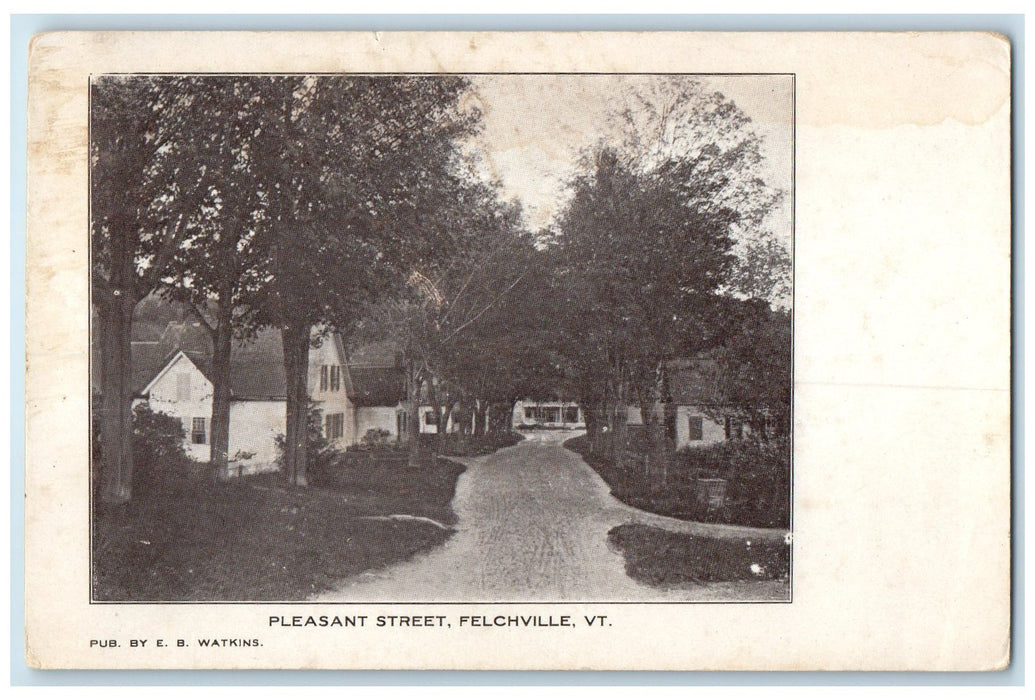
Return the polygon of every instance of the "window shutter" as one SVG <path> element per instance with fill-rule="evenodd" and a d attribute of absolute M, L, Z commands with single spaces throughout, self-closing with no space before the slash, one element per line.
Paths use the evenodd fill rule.
<path fill-rule="evenodd" d="M 191 379 L 189 373 L 182 372 L 177 374 L 177 401 L 191 401 Z"/>
<path fill-rule="evenodd" d="M 703 440 L 703 418 L 700 416 L 688 416 L 688 441 L 698 441 Z"/>

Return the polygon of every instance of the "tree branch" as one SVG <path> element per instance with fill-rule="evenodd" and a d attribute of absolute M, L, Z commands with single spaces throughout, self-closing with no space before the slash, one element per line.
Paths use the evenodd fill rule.
<path fill-rule="evenodd" d="M 501 299 L 510 291 L 529 273 L 527 269 L 512 283 L 501 293 L 497 297 L 491 301 L 479 312 L 475 316 L 464 323 L 443 340 L 440 344 L 444 345 L 450 340 L 466 328 L 475 322 L 495 305 Z"/>

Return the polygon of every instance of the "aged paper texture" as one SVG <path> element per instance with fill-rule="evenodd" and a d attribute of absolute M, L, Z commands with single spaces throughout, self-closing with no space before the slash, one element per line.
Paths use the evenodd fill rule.
<path fill-rule="evenodd" d="M 1002 36 L 976 33 L 45 33 L 32 42 L 29 74 L 25 587 L 27 663 L 38 668 L 844 670 L 993 670 L 1010 661 L 1010 267 L 1010 45 Z M 691 583 L 668 588 L 627 581 L 605 523 L 590 552 L 532 553 L 504 577 L 514 595 L 486 593 L 457 556 L 437 580 L 420 578 L 439 553 L 504 551 L 511 541 L 535 541 L 539 501 L 523 505 L 532 521 L 506 520 L 482 539 L 473 538 L 462 509 L 459 529 L 440 549 L 368 574 L 359 588 L 346 581 L 309 598 L 210 596 L 174 600 L 100 595 L 92 579 L 91 530 L 91 183 L 90 130 L 91 86 L 116 75 L 466 75 L 486 127 L 479 136 L 494 154 L 487 164 L 533 229 L 548 228 L 559 206 L 550 193 L 575 175 L 581 153 L 597 144 L 599 96 L 664 80 L 714 88 L 738 104 L 762 137 L 762 179 L 784 194 L 768 208 L 766 223 L 793 255 L 793 295 L 781 302 L 793 319 L 792 528 L 687 524 L 693 538 L 723 531 L 745 547 L 785 546 L 794 553 L 789 570 L 767 582 Z M 527 409 L 538 420 L 583 420 L 574 403 Z M 188 447 L 197 448 L 211 437 L 204 418 L 186 421 Z M 701 441 L 715 420 L 672 412 Z M 663 521 L 618 503 L 611 511 L 644 527 Z M 499 116 L 522 100 L 542 110 L 508 122 Z M 600 562 L 615 578 L 572 580 Z M 410 283 L 431 299 L 439 292 L 415 270 Z M 520 587 L 536 580 L 549 567 L 557 588 Z M 441 525 L 434 518 L 404 513 L 382 517 Z M 538 479 L 557 492 L 569 487 L 544 471 Z M 523 444 L 558 450 L 531 430 Z M 461 478 L 456 498 L 471 501 L 469 476 Z M 400 407 L 383 429 L 404 431 Z M 327 416 L 327 437 L 350 431 Z M 518 487 L 499 480 L 501 504 Z M 502 473 L 520 483 L 522 465 Z M 338 374 L 328 373 L 323 388 L 338 386 Z M 593 498 L 610 499 L 601 480 Z M 726 438 L 743 426 L 726 420 Z M 138 575 L 155 575 L 143 557 Z M 759 578 L 770 564 L 751 564 Z"/>

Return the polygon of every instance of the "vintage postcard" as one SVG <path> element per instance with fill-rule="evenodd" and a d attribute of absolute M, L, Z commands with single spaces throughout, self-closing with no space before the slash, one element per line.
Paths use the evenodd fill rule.
<path fill-rule="evenodd" d="M 994 670 L 1010 663 L 1010 44 L 1000 36 L 980 33 L 50 33 L 34 38 L 30 60 L 27 300 L 26 663 L 38 668 L 335 669 Z"/>

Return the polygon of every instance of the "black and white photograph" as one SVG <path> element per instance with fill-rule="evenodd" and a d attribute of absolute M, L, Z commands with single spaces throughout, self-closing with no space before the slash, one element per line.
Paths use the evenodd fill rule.
<path fill-rule="evenodd" d="M 90 78 L 91 397 L 91 601 L 96 602 L 790 602 L 791 598 L 792 253 L 794 80 L 791 74 L 102 74 Z"/>

